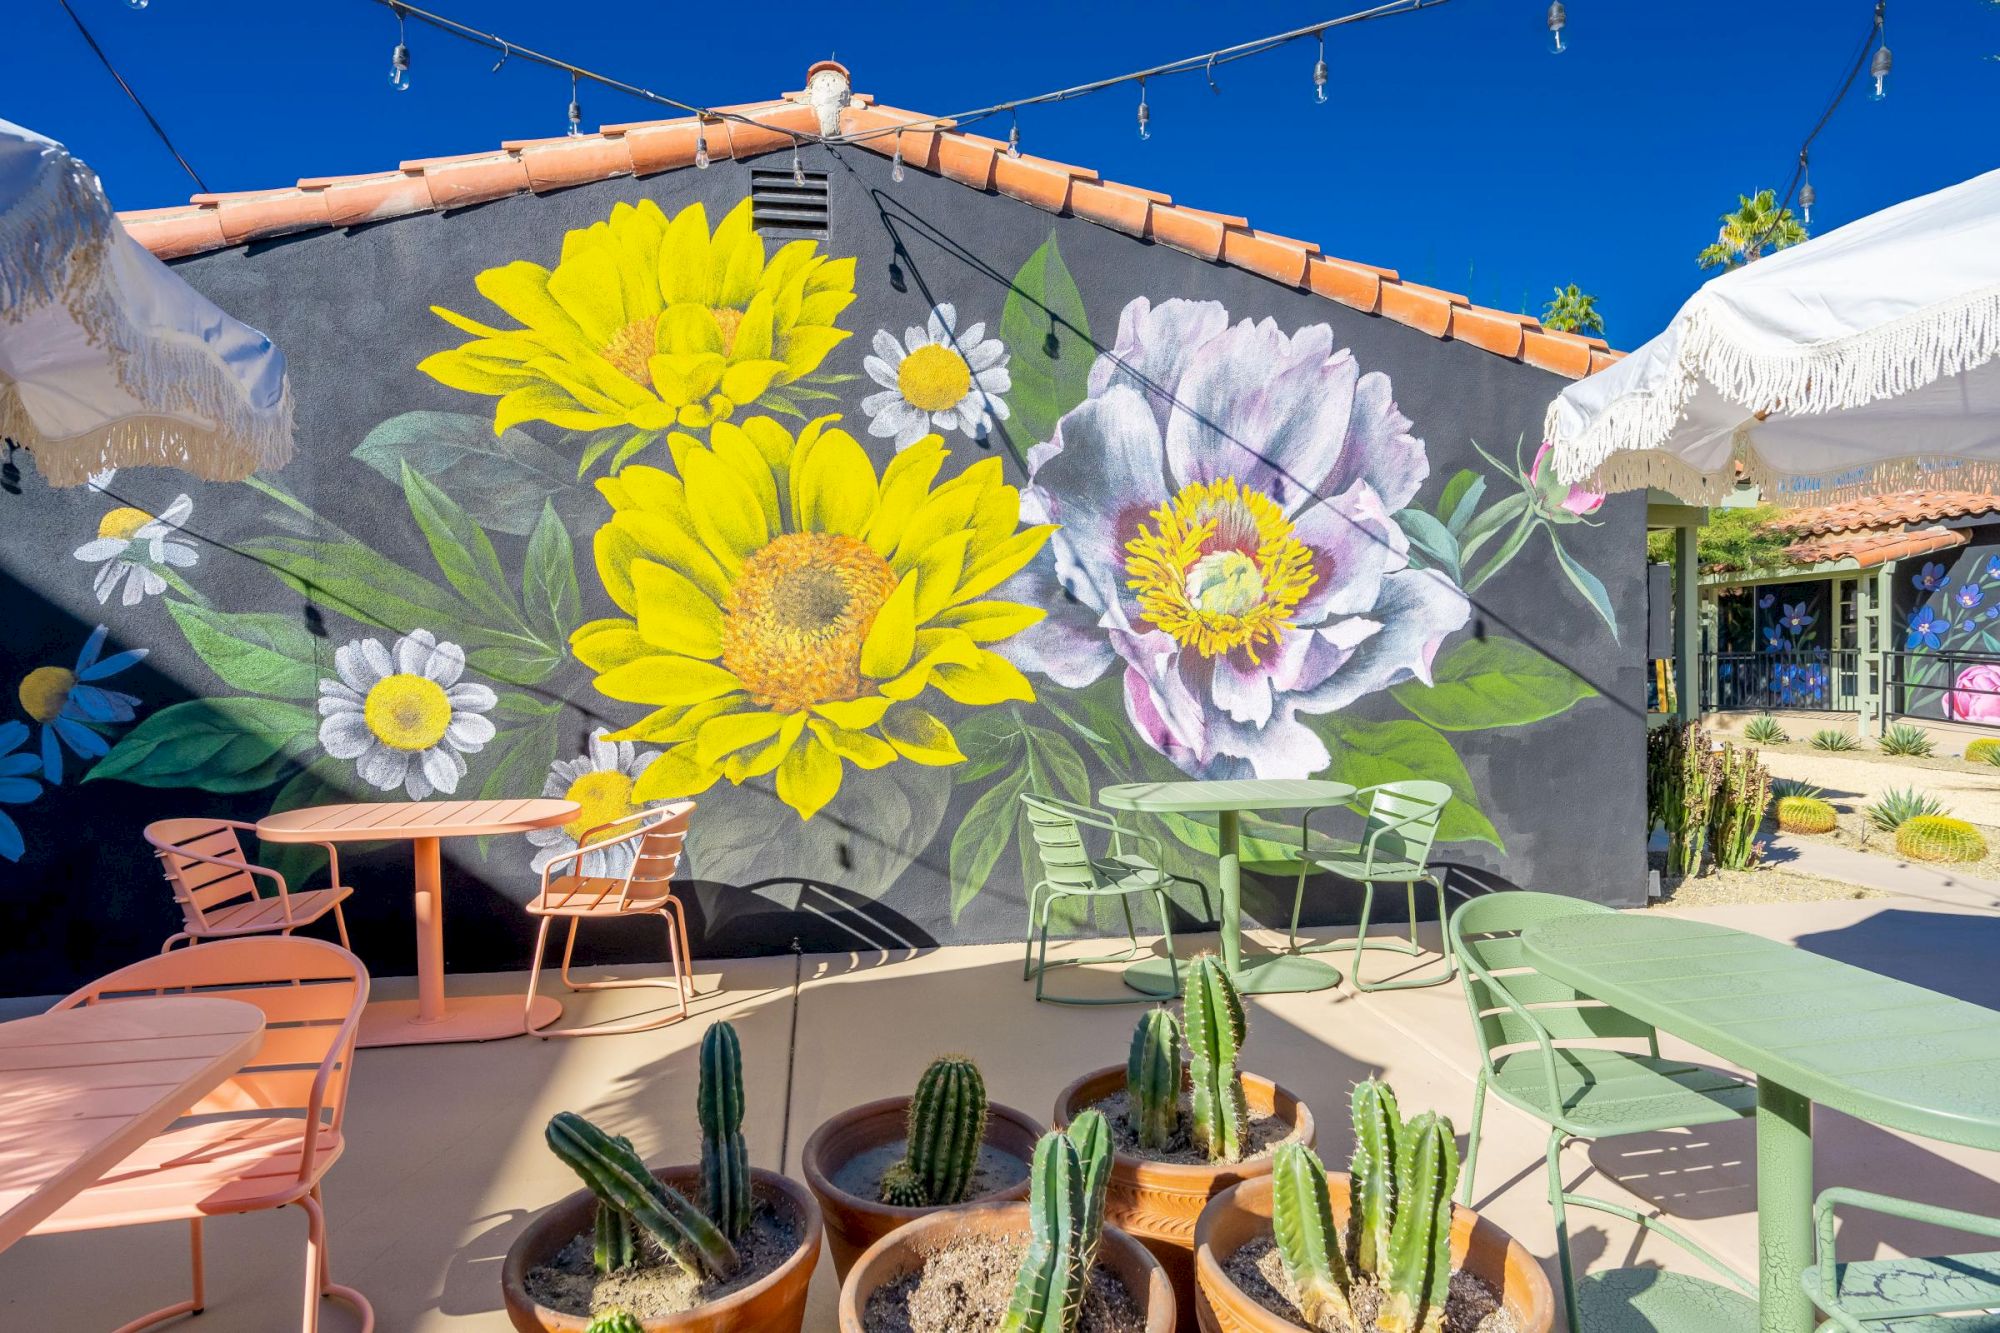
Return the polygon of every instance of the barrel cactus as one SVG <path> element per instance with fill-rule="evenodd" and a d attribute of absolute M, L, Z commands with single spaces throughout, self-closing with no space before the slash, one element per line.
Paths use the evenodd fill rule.
<path fill-rule="evenodd" d="M 1963 820 L 1942 815 L 1918 815 L 1904 822 L 1896 831 L 1896 848 L 1900 854 L 1914 860 L 1941 862 L 1969 862 L 1983 859 L 1987 853 L 1987 844 L 1977 828 Z"/>
<path fill-rule="evenodd" d="M 1811 797 L 1780 797 L 1776 804 L 1776 817 L 1778 826 L 1782 831 L 1799 834 L 1821 834 L 1833 830 L 1837 822 L 1837 816 L 1833 806 L 1824 800 Z"/>
<path fill-rule="evenodd" d="M 1968 763 L 2000 764 L 2000 738 L 1987 737 L 1974 740 L 1966 746 L 1963 757 Z"/>
<path fill-rule="evenodd" d="M 644 1328 L 636 1316 L 626 1310 L 619 1309 L 600 1313 L 593 1318 L 586 1328 L 585 1333 L 644 1333 Z"/>
<path fill-rule="evenodd" d="M 739 1240 L 749 1226 L 752 1210 L 752 1182 L 742 1125 L 745 1107 L 740 1044 L 733 1026 L 724 1020 L 711 1024 L 700 1043 L 697 1108 L 702 1137 L 701 1165 L 706 1211 L 731 1241 Z"/>
<path fill-rule="evenodd" d="M 906 1173 L 885 1172 L 880 1200 L 901 1206 L 950 1206 L 964 1201 L 970 1194 L 985 1129 L 989 1101 L 981 1074 L 970 1058 L 949 1055 L 933 1062 L 921 1077 L 909 1108 Z"/>
<path fill-rule="evenodd" d="M 1248 1029 L 1242 1001 L 1218 958 L 1211 953 L 1195 956 L 1188 969 L 1183 1007 L 1183 1029 L 1189 1052 L 1189 1070 L 1192 1087 L 1192 1138 L 1212 1163 L 1239 1161 L 1247 1144 L 1250 1117 L 1236 1062 Z"/>
<path fill-rule="evenodd" d="M 628 1140 L 608 1134 L 584 1118 L 568 1111 L 551 1118 L 544 1135 L 552 1151 L 574 1171 L 597 1197 L 600 1205 L 617 1209 L 648 1234 L 671 1260 L 695 1279 L 733 1276 L 740 1266 L 740 1256 L 725 1234 L 687 1199 L 658 1180 L 645 1166 Z"/>
<path fill-rule="evenodd" d="M 1126 1085 L 1130 1118 L 1141 1148 L 1158 1151 L 1167 1149 L 1179 1128 L 1179 1099 L 1184 1079 L 1181 1026 L 1168 1008 L 1155 1006 L 1141 1019 L 1134 1031 L 1128 1058 Z"/>
<path fill-rule="evenodd" d="M 929 1196 L 920 1178 L 906 1160 L 890 1166 L 883 1174 L 878 1186 L 878 1198 L 880 1202 L 894 1207 L 921 1208 L 929 1206 Z"/>
<path fill-rule="evenodd" d="M 1089 1229 L 1091 1206 L 1086 1196 L 1086 1171 L 1075 1142 L 1065 1133 L 1052 1132 L 1039 1139 L 1032 1162 L 1029 1206 L 1030 1236 L 1007 1310 L 999 1326 L 1000 1333 L 1073 1333 L 1079 1323 L 1089 1271 L 1088 1262 L 1098 1239 Z M 1101 1223 L 1101 1202 L 1096 1213 Z"/>

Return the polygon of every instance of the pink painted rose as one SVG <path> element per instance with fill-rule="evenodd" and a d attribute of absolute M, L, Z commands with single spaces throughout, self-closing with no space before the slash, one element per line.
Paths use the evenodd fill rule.
<path fill-rule="evenodd" d="M 1954 720 L 1980 722 L 2000 722 L 2000 664 L 1977 664 L 1967 668 L 1958 675 L 1955 687 L 1948 697 L 1948 712 Z"/>
<path fill-rule="evenodd" d="M 1605 498 L 1605 493 L 1590 490 L 1581 485 L 1570 485 L 1564 495 L 1561 484 L 1552 471 L 1545 481 L 1543 473 L 1545 462 L 1553 447 L 1551 442 L 1543 441 L 1531 465 L 1530 479 L 1546 503 L 1553 503 L 1562 511 L 1580 517 L 1593 513 L 1601 506 Z"/>

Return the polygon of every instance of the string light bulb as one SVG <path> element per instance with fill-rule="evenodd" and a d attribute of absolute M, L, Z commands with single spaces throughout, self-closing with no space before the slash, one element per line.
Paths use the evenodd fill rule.
<path fill-rule="evenodd" d="M 1018 116 L 1016 112 L 1008 135 L 1006 152 L 1008 156 L 1018 159 L 1021 155 L 1020 146 L 1020 134 L 1018 124 Z"/>
<path fill-rule="evenodd" d="M 792 177 L 795 185 L 802 187 L 806 184 L 806 178 L 798 148 L 797 142 L 795 139 L 792 160 Z"/>
<path fill-rule="evenodd" d="M 902 141 L 900 132 L 897 133 L 891 173 L 893 182 L 902 183 L 906 176 Z"/>
<path fill-rule="evenodd" d="M 698 119 L 694 159 L 694 163 L 697 169 L 704 170 L 710 166 L 711 159 L 705 135 L 705 130 Z"/>
<path fill-rule="evenodd" d="M 568 137 L 579 137 L 582 133 L 581 125 L 582 115 L 578 94 L 578 75 L 572 71 L 572 83 L 570 99 L 567 109 Z"/>
<path fill-rule="evenodd" d="M 1809 225 L 1812 219 L 1812 209 L 1816 201 L 1816 192 L 1809 178 L 1808 152 L 1802 150 L 1799 158 L 1801 174 L 1803 181 L 1798 197 L 1801 208 L 1802 221 Z"/>
<path fill-rule="evenodd" d="M 1546 22 L 1550 37 L 1549 49 L 1552 54 L 1562 55 L 1567 49 L 1564 33 L 1566 26 L 1566 8 L 1561 0 L 1551 0 L 1547 15 Z"/>
<path fill-rule="evenodd" d="M 405 40 L 405 13 L 399 5 L 393 10 L 398 20 L 398 40 L 392 52 L 392 61 L 389 81 L 392 88 L 397 91 L 407 91 L 410 85 L 409 72 L 411 63 L 410 52 Z"/>
<path fill-rule="evenodd" d="M 127 0 L 128 7 L 134 10 L 142 10 L 148 7 L 150 0 Z"/>
<path fill-rule="evenodd" d="M 1880 101 L 1886 99 L 1886 80 L 1892 69 L 1892 56 L 1889 48 L 1885 44 L 1878 46 L 1870 64 L 1870 73 L 1874 80 L 1874 89 L 1871 100 Z"/>
<path fill-rule="evenodd" d="M 1329 79 L 1329 70 L 1325 55 L 1323 30 L 1316 35 L 1318 46 L 1318 56 L 1313 75 L 1316 102 L 1323 104 L 1328 101 L 1327 86 Z"/>
<path fill-rule="evenodd" d="M 1145 79 L 1141 78 L 1138 82 L 1140 97 L 1137 109 L 1137 119 L 1138 133 L 1141 140 L 1150 140 L 1149 122 L 1150 118 Z"/>

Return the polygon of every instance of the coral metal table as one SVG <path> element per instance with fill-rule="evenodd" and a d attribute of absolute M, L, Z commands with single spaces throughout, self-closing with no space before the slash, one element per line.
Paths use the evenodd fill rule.
<path fill-rule="evenodd" d="M 1526 962 L 1550 976 L 1756 1074 L 1758 1081 L 1757 1131 L 1761 1330 L 1765 1333 L 1811 1333 L 1816 1317 L 1800 1286 L 1800 1275 L 1813 1259 L 1813 1158 L 1811 1111 L 1815 1102 L 1888 1128 L 1990 1151 L 2000 1151 L 2000 1013 L 1761 937 L 1714 925 L 1650 915 L 1608 914 L 1572 918 L 1530 927 L 1520 937 Z"/>
<path fill-rule="evenodd" d="M 1253 779 L 1122 784 L 1101 789 L 1098 802 L 1109 809 L 1158 814 L 1215 814 L 1218 831 L 1219 924 L 1223 964 L 1240 991 L 1248 993 L 1304 992 L 1330 988 L 1341 983 L 1341 972 L 1320 960 L 1292 954 L 1269 955 L 1246 962 L 1241 952 L 1241 897 L 1240 814 L 1246 811 L 1294 811 L 1346 805 L 1358 791 L 1349 784 L 1328 781 Z M 1146 959 L 1125 969 L 1124 983 L 1141 993 L 1165 997 L 1175 993 L 1168 959 Z"/>
<path fill-rule="evenodd" d="M 49 1013 L 0 1024 L 0 1249 L 7 1248 L 222 1083 L 258 1051 L 265 1023 L 263 1011 L 242 1001 L 189 996 L 129 1000 Z"/>
<path fill-rule="evenodd" d="M 575 801 L 540 799 L 345 804 L 294 809 L 266 817 L 256 825 L 259 840 L 278 843 L 411 841 L 414 845 L 418 1000 L 370 1002 L 357 1039 L 361 1047 L 490 1040 L 524 1033 L 524 1005 L 519 995 L 462 997 L 447 1006 L 444 985 L 443 912 L 440 841 L 444 838 L 520 833 L 570 822 L 581 812 Z M 551 997 L 535 998 L 527 1026 L 538 1028 L 558 1018 L 562 1005 Z"/>

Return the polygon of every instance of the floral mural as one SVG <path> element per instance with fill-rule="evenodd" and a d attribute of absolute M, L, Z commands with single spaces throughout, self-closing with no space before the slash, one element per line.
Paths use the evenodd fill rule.
<path fill-rule="evenodd" d="M 1285 320 L 1210 294 L 1085 295 L 1053 233 L 996 283 L 927 286 L 918 306 L 864 280 L 830 241 L 766 241 L 745 202 L 723 212 L 620 201 L 542 247 L 490 255 L 477 276 L 409 294 L 443 326 L 387 379 L 410 409 L 380 415 L 343 446 L 341 484 L 307 488 L 281 475 L 199 493 L 200 509 L 246 516 L 224 555 L 203 541 L 195 497 L 170 490 L 155 514 L 112 484 L 73 537 L 69 602 L 105 617 L 85 642 L 22 676 L 19 717 L 0 721 L 0 857 L 19 859 L 48 787 L 114 781 L 180 793 L 180 807 L 257 814 L 315 802 L 548 794 L 580 802 L 574 823 L 480 849 L 488 875 L 519 886 L 599 824 L 675 799 L 696 798 L 692 873 L 720 885 L 821 880 L 868 901 L 926 882 L 951 921 L 985 897 L 1018 903 L 1034 862 L 1017 813 L 1027 790 L 1086 800 L 1105 781 L 1186 777 L 1434 778 L 1455 792 L 1441 840 L 1505 855 L 1509 833 L 1466 760 L 1477 735 L 1555 719 L 1599 693 L 1568 665 L 1487 621 L 1491 592 L 1511 569 L 1584 632 L 1621 642 L 1611 594 L 1573 547 L 1602 521 L 1603 496 L 1559 483 L 1531 438 L 1504 448 L 1430 435 L 1387 372 L 1323 321 Z M 126 692 L 122 677 L 163 642 L 199 669 L 183 691 Z M 1203 873 L 1213 829 L 1172 817 L 1152 821 L 1190 874 Z M 288 874 L 310 867 L 311 850 L 284 850 Z"/>
<path fill-rule="evenodd" d="M 1914 715 L 1985 724 L 2000 724 L 2000 558 L 1989 541 L 1980 541 L 1960 553 L 1954 562 L 1923 561 L 1907 577 L 1907 591 L 1899 588 L 1897 603 L 1903 617 L 1902 658 L 1898 673 L 1906 687 L 1901 709 Z"/>

